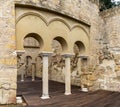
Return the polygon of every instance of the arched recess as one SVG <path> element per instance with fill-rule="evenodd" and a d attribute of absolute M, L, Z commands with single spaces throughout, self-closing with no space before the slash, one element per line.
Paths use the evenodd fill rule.
<path fill-rule="evenodd" d="M 74 44 L 73 51 L 74 49 L 74 53 L 76 53 L 83 54 L 85 51 L 85 44 L 84 46 L 83 42 L 79 41 L 76 41 Z"/>
<path fill-rule="evenodd" d="M 74 52 L 75 51 L 71 49 L 74 49 L 70 47 L 73 47 L 76 42 L 76 45 L 80 47 L 85 47 L 81 49 L 81 53 L 85 52 L 83 53 L 88 54 L 89 53 L 90 45 L 90 40 L 88 36 L 85 31 L 81 28 L 80 27 L 76 27 L 73 29 L 72 30 L 69 34 L 68 41 L 69 45 L 68 43 L 69 49 L 70 52 Z"/>
<path fill-rule="evenodd" d="M 59 37 L 55 37 L 52 42 L 52 49 L 57 50 L 55 51 L 65 52 L 67 50 L 68 46 L 66 41 L 63 37 L 57 36 Z"/>
<path fill-rule="evenodd" d="M 44 39 L 48 37 L 47 26 L 43 19 L 42 18 L 35 15 L 33 14 L 31 14 L 20 18 L 16 25 L 16 40 L 17 50 L 24 50 L 23 43 L 23 39 L 24 41 L 25 36 L 31 33 L 35 34 L 40 35 L 43 41 L 47 39 Z M 40 40 L 38 36 L 34 37 L 39 40 Z"/>
<path fill-rule="evenodd" d="M 57 36 L 55 35 L 59 35 L 61 37 L 65 37 L 63 38 L 67 37 L 67 36 L 70 31 L 70 26 L 63 20 L 56 18 L 58 19 L 53 19 L 49 24 L 48 28 L 50 33 L 50 36 L 54 38 Z"/>
<path fill-rule="evenodd" d="M 42 49 L 43 45 L 43 39 L 36 33 L 31 33 L 27 34 L 24 38 L 24 40 L 23 44 L 24 48 L 35 48 Z"/>

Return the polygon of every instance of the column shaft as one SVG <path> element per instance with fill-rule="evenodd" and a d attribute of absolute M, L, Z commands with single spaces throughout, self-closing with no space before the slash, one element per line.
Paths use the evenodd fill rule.
<path fill-rule="evenodd" d="M 70 63 L 70 57 L 66 57 L 65 62 L 65 70 L 66 68 L 65 73 L 65 95 L 70 95 L 71 93 L 71 76 Z"/>
<path fill-rule="evenodd" d="M 43 86 L 42 89 L 43 87 L 42 91 L 43 89 L 42 97 L 40 98 L 45 99 L 49 98 L 48 87 L 48 56 L 43 56 L 43 67 L 42 74 L 43 72 L 42 77 Z"/>

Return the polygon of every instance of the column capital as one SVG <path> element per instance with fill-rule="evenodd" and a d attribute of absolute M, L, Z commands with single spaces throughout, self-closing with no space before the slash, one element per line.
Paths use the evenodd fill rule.
<path fill-rule="evenodd" d="M 61 55 L 66 58 L 70 57 L 69 58 L 74 56 L 74 54 L 70 53 L 66 53 Z"/>
<path fill-rule="evenodd" d="M 16 50 L 17 55 L 21 55 L 25 53 L 25 50 Z"/>
<path fill-rule="evenodd" d="M 48 57 L 46 56 L 52 56 L 53 52 L 43 52 L 45 51 L 41 52 L 39 55 L 44 56 Z"/>
<path fill-rule="evenodd" d="M 35 64 L 37 63 L 34 61 L 30 63 Z"/>

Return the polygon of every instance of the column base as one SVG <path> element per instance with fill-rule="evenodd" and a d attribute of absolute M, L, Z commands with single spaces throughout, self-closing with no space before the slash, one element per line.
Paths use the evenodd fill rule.
<path fill-rule="evenodd" d="M 82 88 L 81 91 L 86 92 L 88 92 L 88 89 L 86 88 Z"/>
<path fill-rule="evenodd" d="M 22 83 L 24 80 L 21 80 Z"/>
<path fill-rule="evenodd" d="M 63 93 L 66 95 L 71 95 L 71 92 L 68 93 L 68 92 Z"/>
<path fill-rule="evenodd" d="M 49 99 L 50 98 L 47 94 L 46 96 L 42 95 L 43 96 L 39 98 L 44 99 Z"/>
<path fill-rule="evenodd" d="M 32 81 L 35 81 L 35 79 L 32 79 Z"/>

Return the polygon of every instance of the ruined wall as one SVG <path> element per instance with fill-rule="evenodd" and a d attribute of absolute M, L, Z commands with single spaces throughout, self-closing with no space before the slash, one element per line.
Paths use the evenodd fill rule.
<path fill-rule="evenodd" d="M 0 0 L 0 104 L 4 104 L 15 103 L 16 101 L 16 77 L 17 73 L 16 66 L 16 61 L 15 44 L 15 16 L 14 1 L 12 0 Z"/>
<path fill-rule="evenodd" d="M 120 45 L 119 47 L 120 43 L 120 29 L 119 31 L 120 25 L 120 7 L 118 6 L 119 7 L 115 7 L 111 9 L 107 10 L 105 10 L 105 11 L 100 13 L 101 16 L 104 20 L 106 32 L 106 34 L 108 38 L 110 50 L 111 51 L 115 54 L 120 54 Z"/>
<path fill-rule="evenodd" d="M 120 59 L 119 61 L 120 57 L 120 7 L 114 7 L 114 8 L 106 10 L 100 13 L 100 16 L 103 20 L 101 24 L 101 27 L 100 32 L 102 32 L 101 36 L 102 48 L 101 46 L 102 51 L 104 51 L 104 54 L 104 56 L 107 56 L 102 62 L 99 66 L 100 66 L 101 76 L 98 80 L 98 81 L 100 84 L 100 88 L 102 89 L 116 91 L 120 91 Z M 111 58 L 107 58 L 111 55 L 113 56 Z M 105 47 L 106 45 L 108 49 L 104 50 L 106 48 Z"/>
<path fill-rule="evenodd" d="M 120 23 L 120 9 L 117 7 L 113 9 L 100 13 L 102 17 L 99 16 L 99 9 L 95 0 L 15 0 L 15 3 L 14 0 L 0 0 L 0 51 L 0 103 L 3 104 L 11 103 L 15 103 L 16 97 L 16 78 L 17 74 L 16 69 L 16 59 L 15 48 L 16 50 L 15 41 L 15 4 L 21 4 L 19 5 L 29 6 L 31 5 L 35 7 L 46 8 L 50 10 L 52 10 L 59 13 L 67 15 L 83 22 L 89 25 L 90 25 L 90 33 L 89 31 L 90 45 L 89 55 L 90 61 L 90 65 L 93 65 L 98 64 L 98 57 L 96 53 L 101 47 L 102 45 L 101 36 L 107 34 L 111 52 L 117 52 L 115 51 L 116 49 L 118 54 L 119 53 L 119 49 L 118 44 L 120 42 L 118 38 L 120 38 L 120 29 L 119 31 L 120 26 L 119 21 Z M 97 88 L 106 89 L 110 89 L 105 87 L 108 85 L 104 82 L 108 81 L 104 79 L 107 79 L 103 77 L 100 83 L 100 81 L 96 82 L 99 84 L 94 88 L 101 84 L 105 85 Z M 108 86 L 111 87 L 111 90 L 115 90 L 116 86 L 120 86 L 118 79 L 115 83 L 118 85 L 114 85 L 114 82 L 109 84 L 113 84 L 113 88 L 112 86 Z M 118 64 L 118 66 L 114 69 L 119 69 L 119 64 L 119 60 L 116 65 Z M 109 68 L 108 66 L 108 70 L 110 70 Z"/>

